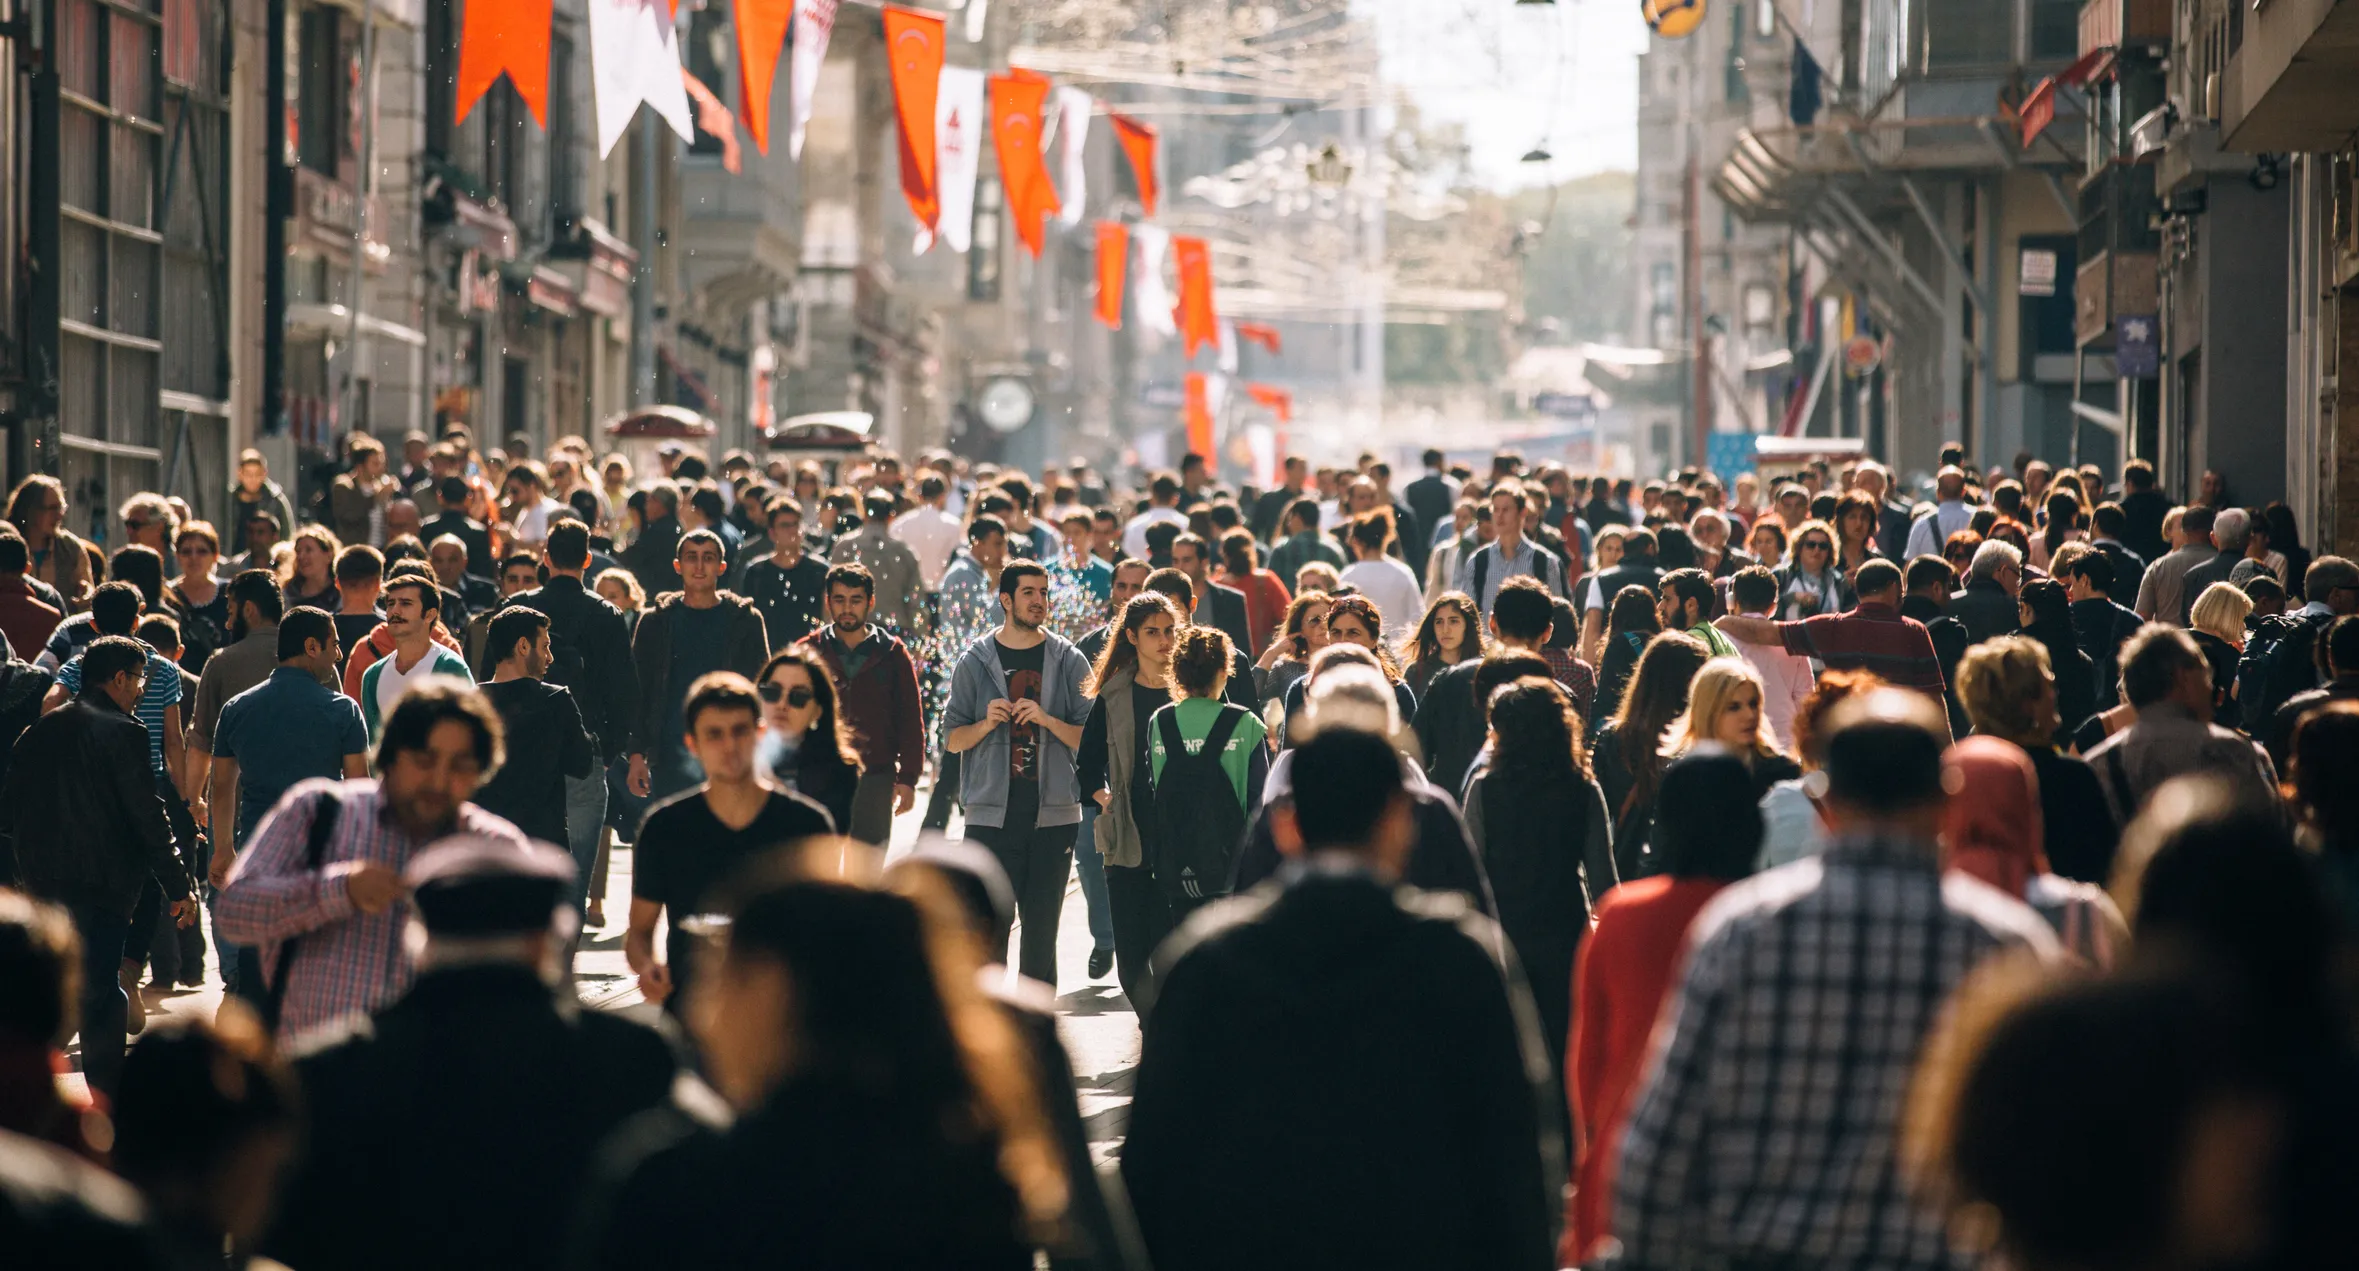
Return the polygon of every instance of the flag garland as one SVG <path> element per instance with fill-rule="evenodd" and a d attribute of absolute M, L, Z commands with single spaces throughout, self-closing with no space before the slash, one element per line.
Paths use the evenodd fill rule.
<path fill-rule="evenodd" d="M 1097 291 L 1095 313 L 1098 320 L 1111 330 L 1121 330 L 1124 294 L 1128 259 L 1129 229 L 1120 221 L 1100 221 L 1096 225 L 1097 241 L 1096 261 L 1097 273 Z"/>
<path fill-rule="evenodd" d="M 545 129 L 550 75 L 553 0 L 467 0 L 464 7 L 456 78 L 456 122 L 463 124 L 477 103 L 501 75 L 505 73 L 537 123 Z"/>
<path fill-rule="evenodd" d="M 1019 69 L 989 79 L 994 141 L 1008 210 L 1019 239 L 1036 260 L 1044 251 L 1046 220 L 1060 206 L 1056 189 L 1046 166 L 1041 144 L 1044 116 L 1052 85 L 1046 76 Z"/>

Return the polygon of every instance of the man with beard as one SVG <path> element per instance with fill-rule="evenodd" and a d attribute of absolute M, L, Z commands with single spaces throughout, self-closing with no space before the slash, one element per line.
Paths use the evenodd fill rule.
<path fill-rule="evenodd" d="M 853 796 L 850 826 L 841 828 L 866 843 L 888 844 L 893 816 L 914 808 L 915 787 L 925 759 L 925 736 L 915 664 L 900 640 L 868 620 L 874 598 L 874 581 L 862 566 L 838 563 L 825 577 L 830 624 L 806 639 L 806 645 L 824 661 L 837 686 L 841 719 L 853 736 L 863 770 Z"/>

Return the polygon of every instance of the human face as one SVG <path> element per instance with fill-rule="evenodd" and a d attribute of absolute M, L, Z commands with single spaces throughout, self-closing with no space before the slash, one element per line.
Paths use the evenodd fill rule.
<path fill-rule="evenodd" d="M 1174 545 L 1172 551 L 1173 566 L 1194 580 L 1200 582 L 1204 577 L 1206 562 L 1202 554 L 1193 544 L 1180 543 Z"/>
<path fill-rule="evenodd" d="M 1379 499 L 1379 493 L 1373 482 L 1356 482 L 1349 490 L 1349 511 L 1356 516 L 1376 509 Z"/>
<path fill-rule="evenodd" d="M 687 748 L 713 782 L 728 785 L 741 784 L 751 779 L 760 727 L 754 712 L 732 707 L 712 707 L 701 711 L 685 737 Z"/>
<path fill-rule="evenodd" d="M 478 790 L 483 772 L 474 749 L 474 731 L 462 721 L 446 719 L 437 723 L 428 734 L 424 748 L 399 750 L 383 773 L 383 791 L 397 821 L 415 837 L 426 837 L 450 826 L 459 808 Z"/>
<path fill-rule="evenodd" d="M 144 510 L 136 513 L 124 523 L 130 543 L 151 547 L 161 553 L 168 549 L 166 538 L 172 528 L 169 521 L 155 517 L 153 512 Z"/>
<path fill-rule="evenodd" d="M 237 480 L 241 489 L 249 494 L 260 492 L 267 478 L 267 471 L 263 464 L 255 463 L 242 463 L 237 470 Z"/>
<path fill-rule="evenodd" d="M 987 570 L 995 572 L 1005 566 L 1007 553 L 1006 538 L 1004 534 L 990 533 L 971 543 L 970 550 L 977 562 Z"/>
<path fill-rule="evenodd" d="M 717 591 L 720 578 L 725 566 L 721 549 L 713 542 L 699 540 L 682 542 L 677 552 L 675 566 L 688 593 L 707 595 Z"/>
<path fill-rule="evenodd" d="M 467 555 L 464 547 L 454 543 L 433 545 L 428 551 L 429 563 L 443 585 L 455 587 L 464 576 Z"/>
<path fill-rule="evenodd" d="M 1747 684 L 1738 688 L 1724 705 L 1718 717 L 1713 723 L 1713 739 L 1723 745 L 1741 752 L 1749 752 L 1753 747 L 1759 731 L 1761 716 L 1761 702 L 1759 690 Z"/>
<path fill-rule="evenodd" d="M 1093 521 L 1091 537 L 1092 552 L 1103 557 L 1113 557 L 1119 548 L 1120 525 L 1111 519 Z"/>
<path fill-rule="evenodd" d="M 1617 565 L 1623 557 L 1625 544 L 1620 537 L 1598 540 L 1596 548 L 1599 570 L 1610 569 Z"/>
<path fill-rule="evenodd" d="M 1687 620 L 1683 601 L 1675 589 L 1666 587 L 1658 595 L 1658 616 L 1664 627 L 1670 630 L 1685 630 L 1692 625 Z"/>
<path fill-rule="evenodd" d="M 306 537 L 297 541 L 294 548 L 297 572 L 301 576 L 308 579 L 315 578 L 325 581 L 332 570 L 332 557 L 324 545 L 314 538 Z"/>
<path fill-rule="evenodd" d="M 789 663 L 775 668 L 760 688 L 764 704 L 765 724 L 773 731 L 787 737 L 800 738 L 809 732 L 819 718 L 821 710 L 808 670 L 800 665 Z"/>
<path fill-rule="evenodd" d="M 1876 517 L 1865 508 L 1855 507 L 1845 513 L 1843 520 L 1843 532 L 1853 540 L 1863 542 L 1874 534 L 1876 527 Z"/>
<path fill-rule="evenodd" d="M 773 516 L 769 522 L 768 536 L 776 552 L 791 559 L 799 558 L 803 550 L 803 525 L 801 516 L 791 512 L 783 512 Z"/>
<path fill-rule="evenodd" d="M 848 633 L 864 628 L 873 605 L 873 597 L 868 590 L 841 582 L 829 585 L 827 599 L 829 618 L 840 630 Z"/>
<path fill-rule="evenodd" d="M 1112 580 L 1110 593 L 1112 608 L 1117 613 L 1126 606 L 1128 601 L 1142 592 L 1149 571 L 1144 564 L 1126 564 L 1117 569 Z"/>
<path fill-rule="evenodd" d="M 1003 599 L 1011 624 L 1021 629 L 1035 630 L 1046 624 L 1049 605 L 1048 589 L 1044 579 L 1037 575 L 1027 574 L 1020 578 L 1012 595 L 1003 594 Z"/>
<path fill-rule="evenodd" d="M 1807 495 L 1798 493 L 1790 493 L 1779 498 L 1777 502 L 1778 515 L 1787 522 L 1789 526 L 1797 524 L 1805 517 L 1808 505 Z"/>
<path fill-rule="evenodd" d="M 1819 572 L 1829 567 L 1832 559 L 1833 545 L 1823 532 L 1813 531 L 1800 537 L 1795 543 L 1795 559 L 1798 566 L 1807 572 Z"/>
<path fill-rule="evenodd" d="M 1443 608 L 1436 612 L 1433 629 L 1435 641 L 1444 656 L 1454 660 L 1460 658 L 1464 648 L 1467 626 L 1465 617 L 1455 606 Z"/>
<path fill-rule="evenodd" d="M 1175 620 L 1168 614 L 1158 613 L 1144 621 L 1131 635 L 1140 662 L 1159 676 L 1167 670 L 1175 635 Z"/>
<path fill-rule="evenodd" d="M 257 517 L 247 522 L 245 541 L 250 558 L 260 562 L 266 562 L 270 551 L 279 542 L 279 534 L 271 521 L 265 518 Z"/>
<path fill-rule="evenodd" d="M 1326 620 L 1332 606 L 1321 604 L 1312 606 L 1304 612 L 1301 633 L 1307 654 L 1314 654 L 1329 644 L 1332 638 Z"/>
<path fill-rule="evenodd" d="M 1358 615 L 1353 613 L 1345 613 L 1331 617 L 1327 627 L 1331 642 L 1348 643 L 1371 649 L 1377 648 L 1377 634 L 1368 630 Z"/>
<path fill-rule="evenodd" d="M 1523 525 L 1525 510 L 1521 500 L 1509 494 L 1502 494 L 1492 497 L 1492 525 L 1496 534 L 1503 536 L 1520 535 Z"/>
<path fill-rule="evenodd" d="M 531 590 L 539 585 L 537 568 L 517 563 L 503 570 L 499 586 L 503 597 L 513 596 Z"/>
<path fill-rule="evenodd" d="M 402 586 L 387 590 L 383 597 L 386 624 L 397 641 L 422 636 L 427 633 L 426 614 L 417 586 Z"/>
<path fill-rule="evenodd" d="M 550 632 L 545 628 L 538 633 L 534 642 L 523 651 L 523 669 L 528 676 L 537 679 L 545 676 L 553 662 L 553 650 Z"/>
<path fill-rule="evenodd" d="M 211 543 L 203 539 L 184 535 L 175 550 L 175 555 L 184 578 L 206 578 L 212 576 L 219 554 Z"/>
<path fill-rule="evenodd" d="M 1749 540 L 1748 551 L 1758 559 L 1767 562 L 1774 562 L 1782 556 L 1782 551 L 1779 545 L 1777 532 L 1771 527 L 1764 525 L 1755 529 Z"/>
<path fill-rule="evenodd" d="M 135 712 L 143 693 L 147 675 L 145 668 L 140 668 L 121 672 L 105 683 L 104 688 L 109 698 L 126 712 Z"/>

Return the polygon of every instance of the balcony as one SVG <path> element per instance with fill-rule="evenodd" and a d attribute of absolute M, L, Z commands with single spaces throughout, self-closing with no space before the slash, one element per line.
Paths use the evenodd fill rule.
<path fill-rule="evenodd" d="M 1794 222 L 1801 219 L 1832 189 L 1889 201 L 1900 192 L 1867 190 L 1879 175 L 1899 177 L 1921 174 L 1987 172 L 2023 166 L 2077 171 L 2081 166 L 2081 128 L 2051 126 L 2027 148 L 2020 143 L 2013 118 L 1995 115 L 1889 119 L 1748 130 L 1740 135 L 1713 182 L 1715 193 L 1748 221 Z"/>
<path fill-rule="evenodd" d="M 2242 44 L 2229 60 L 2220 86 L 2222 135 L 2224 148 L 2243 153 L 2330 153 L 2341 149 L 2359 128 L 2359 0 L 2270 0 L 2245 16 Z"/>

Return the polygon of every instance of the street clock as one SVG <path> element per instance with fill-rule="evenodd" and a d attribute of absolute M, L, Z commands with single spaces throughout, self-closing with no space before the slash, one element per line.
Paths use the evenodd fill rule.
<path fill-rule="evenodd" d="M 1032 420 L 1036 404 L 1035 394 L 1030 384 L 1021 378 L 1002 377 L 989 381 L 977 396 L 975 405 L 976 413 L 987 426 L 1000 434 L 1013 434 Z"/>

